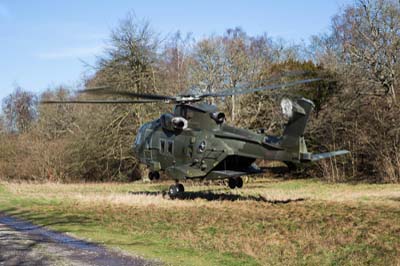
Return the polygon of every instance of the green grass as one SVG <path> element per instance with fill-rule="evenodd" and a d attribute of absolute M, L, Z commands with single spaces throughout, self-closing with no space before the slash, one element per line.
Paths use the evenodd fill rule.
<path fill-rule="evenodd" d="M 328 184 L 314 180 L 277 181 L 273 180 L 256 180 L 239 191 L 231 191 L 221 186 L 186 185 L 187 190 L 196 192 L 199 197 L 192 200 L 170 200 L 160 196 L 128 195 L 127 191 L 155 191 L 168 188 L 168 183 L 146 184 L 78 184 L 66 185 L 44 184 L 40 185 L 0 183 L 0 210 L 51 228 L 141 255 L 148 258 L 158 259 L 172 265 L 400 265 L 400 202 L 400 185 L 362 185 Z M 238 201 L 220 200 L 208 201 L 206 196 L 209 190 L 218 195 L 231 194 L 238 197 Z M 276 200 L 305 199 L 284 204 L 275 204 L 255 200 L 260 194 L 264 198 Z"/>
<path fill-rule="evenodd" d="M 43 197 L 43 190 L 39 189 L 39 198 L 33 198 L 21 196 L 16 196 L 6 191 L 4 186 L 0 185 L 0 211 L 34 222 L 35 224 L 47 226 L 57 231 L 71 233 L 81 238 L 91 240 L 112 247 L 117 247 L 123 250 L 139 254 L 147 258 L 159 260 L 171 265 L 259 265 L 254 259 L 243 254 L 232 254 L 228 252 L 221 253 L 210 250 L 197 250 L 189 246 L 182 245 L 167 237 L 162 236 L 162 231 L 169 230 L 178 229 L 168 223 L 151 223 L 152 230 L 141 230 L 142 225 L 147 222 L 144 220 L 139 221 L 129 220 L 131 217 L 124 217 L 123 213 L 119 216 L 114 216 L 114 213 L 105 213 L 105 215 L 99 215 L 96 211 L 99 206 L 92 210 L 89 206 L 81 206 L 77 207 L 78 202 L 61 200 Z M 88 190 L 91 192 L 104 193 L 104 189 L 98 187 L 95 185 Z M 81 192 L 88 192 L 87 187 L 81 188 Z M 121 192 L 126 189 L 119 187 L 115 191 Z M 138 230 L 132 230 L 133 223 L 137 223 L 133 226 Z M 156 191 L 150 188 L 148 191 Z M 112 212 L 112 208 L 108 209 Z"/>

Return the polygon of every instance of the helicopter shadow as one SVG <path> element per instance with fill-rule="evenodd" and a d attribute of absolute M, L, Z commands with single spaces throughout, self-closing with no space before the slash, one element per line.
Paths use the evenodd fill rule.
<path fill-rule="evenodd" d="M 249 201 L 262 202 L 274 204 L 285 204 L 293 202 L 298 202 L 305 201 L 305 198 L 300 198 L 280 200 L 274 200 L 266 198 L 260 195 L 256 196 L 250 195 L 242 195 L 222 193 L 217 193 L 210 191 L 186 192 L 177 195 L 172 197 L 166 191 L 160 192 L 144 192 L 146 191 L 135 192 L 129 191 L 129 195 L 135 195 L 156 196 L 161 195 L 165 198 L 173 200 L 192 200 L 201 199 L 209 201 L 232 201 L 230 202 L 239 201 Z"/>

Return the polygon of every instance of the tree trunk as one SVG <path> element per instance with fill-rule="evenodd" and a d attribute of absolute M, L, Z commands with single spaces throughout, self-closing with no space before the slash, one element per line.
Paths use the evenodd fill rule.
<path fill-rule="evenodd" d="M 394 105 L 395 105 L 397 104 L 396 99 L 396 94 L 394 86 L 394 84 L 391 84 L 390 87 L 390 92 Z"/>
<path fill-rule="evenodd" d="M 232 106 L 231 115 L 232 123 L 235 119 L 235 97 L 236 96 L 232 95 Z"/>

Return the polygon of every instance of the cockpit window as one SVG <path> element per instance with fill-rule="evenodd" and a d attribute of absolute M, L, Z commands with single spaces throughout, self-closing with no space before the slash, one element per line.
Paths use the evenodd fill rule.
<path fill-rule="evenodd" d="M 146 129 L 150 127 L 151 125 L 151 123 L 147 123 L 145 124 L 139 128 L 136 138 L 135 142 L 135 146 L 138 146 L 141 142 L 145 136 L 145 133 Z"/>
<path fill-rule="evenodd" d="M 185 118 L 185 119 L 190 120 L 194 115 L 193 109 L 189 107 L 185 106 L 176 106 L 174 113 L 175 116 L 179 116 Z"/>
<path fill-rule="evenodd" d="M 183 117 L 188 120 L 191 120 L 189 119 L 193 118 L 194 114 L 193 110 L 190 108 L 185 108 L 184 112 L 184 116 Z"/>

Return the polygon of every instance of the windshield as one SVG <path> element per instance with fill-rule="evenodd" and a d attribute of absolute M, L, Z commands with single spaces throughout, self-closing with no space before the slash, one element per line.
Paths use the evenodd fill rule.
<path fill-rule="evenodd" d="M 151 125 L 151 123 L 147 123 L 145 124 L 139 128 L 135 141 L 134 145 L 136 146 L 140 145 L 141 141 L 145 138 L 145 133 L 146 129 L 150 127 Z"/>

